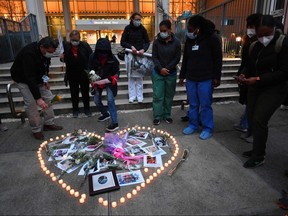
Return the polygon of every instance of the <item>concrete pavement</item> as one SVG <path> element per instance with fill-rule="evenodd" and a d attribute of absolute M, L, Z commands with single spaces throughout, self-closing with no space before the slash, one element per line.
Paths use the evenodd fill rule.
<path fill-rule="evenodd" d="M 172 125 L 163 122 L 155 128 L 169 131 L 177 140 L 180 146 L 180 153 L 177 159 L 178 160 L 184 148 L 191 147 L 191 152 L 189 158 L 177 171 L 172 177 L 167 176 L 166 171 L 155 181 L 132 199 L 114 209 L 104 207 L 97 202 L 98 196 L 88 198 L 86 204 L 80 204 L 78 199 L 73 198 L 58 185 L 52 182 L 40 169 L 36 152 L 41 142 L 32 138 L 28 122 L 22 125 L 19 119 L 12 122 L 8 119 L 3 119 L 3 123 L 10 128 L 7 132 L 0 132 L 0 215 L 14 215 L 18 214 L 25 215 L 173 215 L 284 215 L 288 212 L 277 208 L 276 204 L 282 189 L 288 190 L 288 178 L 284 176 L 284 170 L 288 168 L 288 147 L 287 143 L 288 137 L 288 111 L 277 111 L 271 120 L 267 148 L 267 159 L 264 165 L 255 169 L 246 169 L 241 166 L 246 159 L 241 157 L 242 152 L 251 149 L 251 144 L 246 143 L 239 138 L 240 133 L 232 129 L 233 125 L 238 119 L 242 112 L 242 107 L 237 103 L 213 104 L 215 120 L 215 132 L 213 137 L 205 142 L 198 138 L 199 133 L 187 136 L 182 135 L 182 130 L 187 124 L 180 121 L 180 117 L 185 115 L 185 111 L 181 111 L 179 107 L 173 108 L 173 117 L 174 121 Z M 44 132 L 46 139 L 70 132 L 79 128 L 86 129 L 104 136 L 104 130 L 108 122 L 97 123 L 98 113 L 93 113 L 92 118 L 83 117 L 76 119 L 66 115 L 56 117 L 56 123 L 64 126 L 64 130 L 60 132 Z M 152 110 L 147 110 L 119 112 L 120 129 L 137 124 L 144 126 L 152 126 Z M 102 194 L 103 198 L 113 201 L 132 190 L 135 186 L 125 186 L 118 191 Z M 71 174 L 63 176 L 64 180 L 77 188 L 80 180 L 76 171 Z M 88 194 L 88 182 L 80 191 Z M 48 165 L 49 169 L 57 171 L 52 165 Z"/>

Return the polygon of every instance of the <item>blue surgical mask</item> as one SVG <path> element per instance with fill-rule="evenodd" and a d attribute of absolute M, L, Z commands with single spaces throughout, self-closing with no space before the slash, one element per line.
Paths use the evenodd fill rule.
<path fill-rule="evenodd" d="M 141 24 L 141 20 L 133 20 L 133 24 L 135 27 L 139 27 Z"/>
<path fill-rule="evenodd" d="M 193 39 L 192 40 L 196 38 L 197 36 L 194 32 L 190 33 L 191 32 L 187 32 L 186 35 L 189 39 Z"/>
<path fill-rule="evenodd" d="M 160 32 L 160 37 L 163 39 L 165 39 L 169 37 L 169 33 L 167 32 Z"/>

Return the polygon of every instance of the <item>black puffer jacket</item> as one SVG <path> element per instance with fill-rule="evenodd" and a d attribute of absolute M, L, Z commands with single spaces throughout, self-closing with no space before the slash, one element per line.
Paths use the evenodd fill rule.
<path fill-rule="evenodd" d="M 275 35 L 272 41 L 265 47 L 258 41 L 253 48 L 250 55 L 250 59 L 248 63 L 248 67 L 244 68 L 242 71 L 246 77 L 255 77 L 259 76 L 260 80 L 256 84 L 258 88 L 267 87 L 277 85 L 281 85 L 281 84 L 285 85 L 288 79 L 288 38 L 286 37 L 283 42 L 282 46 L 281 51 L 277 54 L 275 50 L 275 44 L 280 35 L 279 32 L 276 31 Z"/>
<path fill-rule="evenodd" d="M 41 52 L 37 43 L 38 42 L 33 42 L 22 49 L 17 56 L 10 70 L 12 79 L 16 82 L 23 83 L 27 84 L 33 96 L 36 100 L 42 97 L 39 90 L 38 85 L 43 83 L 42 76 L 44 75 L 48 75 L 50 62 L 50 58 L 44 57 Z"/>
<path fill-rule="evenodd" d="M 112 91 L 114 96 L 118 95 L 117 94 L 117 82 L 115 84 L 115 77 L 117 81 L 117 78 L 119 73 L 119 62 L 116 57 L 112 54 L 110 42 L 106 39 L 104 38 L 100 38 L 97 42 L 94 53 L 90 55 L 88 65 L 89 69 L 96 71 L 94 72 L 102 78 L 100 79 L 104 79 L 108 78 L 111 82 L 112 83 L 106 84 Z M 98 57 L 99 54 L 103 53 L 104 52 L 108 53 L 106 64 L 102 65 Z M 99 86 L 97 89 L 101 91 L 106 86 Z"/>
<path fill-rule="evenodd" d="M 193 40 L 188 38 L 186 39 L 183 58 L 182 65 L 179 77 L 181 79 L 186 79 L 198 82 L 207 80 L 212 79 L 221 80 L 222 58 L 221 42 L 216 34 L 211 34 L 213 35 L 197 38 Z M 192 46 L 193 47 L 198 50 L 192 50 Z M 198 46 L 198 49 L 194 47 L 195 45 Z"/>
<path fill-rule="evenodd" d="M 135 27 L 131 22 L 129 25 L 125 27 L 124 31 L 121 38 L 121 45 L 122 47 L 131 49 L 131 46 L 133 46 L 138 50 L 144 49 L 144 51 L 147 51 L 149 47 L 150 43 L 148 35 L 146 30 L 143 25 L 138 26 L 140 27 Z"/>
<path fill-rule="evenodd" d="M 71 43 L 65 43 L 64 46 L 64 61 L 66 64 L 66 70 L 67 80 L 75 80 L 79 79 L 80 76 L 87 76 L 87 73 L 84 71 L 88 69 L 88 63 L 89 57 L 92 53 L 92 50 L 90 46 L 85 42 L 80 41 L 77 52 L 78 56 L 79 57 L 75 58 L 71 50 L 72 46 Z"/>

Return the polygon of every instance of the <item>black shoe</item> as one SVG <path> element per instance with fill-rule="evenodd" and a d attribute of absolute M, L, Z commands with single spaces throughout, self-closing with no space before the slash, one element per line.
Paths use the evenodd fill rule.
<path fill-rule="evenodd" d="M 92 115 L 91 111 L 89 110 L 84 110 L 84 112 L 87 117 L 91 117 Z"/>
<path fill-rule="evenodd" d="M 181 121 L 186 122 L 190 121 L 189 120 L 189 117 L 187 116 L 183 116 L 185 117 L 181 117 Z"/>
<path fill-rule="evenodd" d="M 253 151 L 251 150 L 252 151 L 247 151 L 242 153 L 242 156 L 246 158 L 248 158 L 252 157 Z"/>
<path fill-rule="evenodd" d="M 255 168 L 264 164 L 265 160 L 265 157 L 263 156 L 258 157 L 260 156 L 256 157 L 252 157 L 247 161 L 243 164 L 243 167 L 248 168 Z"/>
<path fill-rule="evenodd" d="M 102 115 L 98 118 L 98 122 L 99 120 L 101 122 L 106 120 L 110 118 L 110 116 L 107 112 L 106 114 Z"/>
<path fill-rule="evenodd" d="M 154 119 L 153 121 L 153 125 L 159 125 L 160 124 L 160 120 L 158 119 Z"/>
<path fill-rule="evenodd" d="M 165 121 L 169 124 L 173 123 L 173 119 L 171 118 L 166 118 Z"/>
<path fill-rule="evenodd" d="M 107 131 L 111 132 L 115 131 L 119 129 L 118 123 L 114 123 L 113 125 L 113 123 L 109 125 L 106 129 Z"/>
<path fill-rule="evenodd" d="M 73 118 L 78 118 L 79 112 L 80 111 L 73 111 Z"/>

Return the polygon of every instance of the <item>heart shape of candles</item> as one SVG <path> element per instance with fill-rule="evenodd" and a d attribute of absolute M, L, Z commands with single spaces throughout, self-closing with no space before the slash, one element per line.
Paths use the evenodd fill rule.
<path fill-rule="evenodd" d="M 179 146 L 175 138 L 167 132 L 162 130 L 157 130 L 154 128 L 137 126 L 137 127 L 130 128 L 122 130 L 117 133 L 120 136 L 130 131 L 130 130 L 145 131 L 145 130 L 152 131 L 161 135 L 165 134 L 168 136 L 167 141 L 169 138 L 172 142 L 170 144 L 171 156 L 165 163 L 163 160 L 163 166 L 158 168 L 154 168 L 155 172 L 150 173 L 152 169 L 148 168 L 143 168 L 143 176 L 146 181 L 142 183 L 133 188 L 131 191 L 124 195 L 118 200 L 111 201 L 111 207 L 115 208 L 124 204 L 129 200 L 139 195 L 139 193 L 163 174 L 170 166 L 174 164 L 177 157 L 179 153 Z M 86 194 L 79 191 L 74 187 L 66 182 L 62 178 L 58 180 L 55 173 L 51 172 L 45 162 L 42 156 L 42 152 L 46 150 L 46 145 L 55 140 L 63 139 L 71 135 L 69 132 L 65 135 L 57 136 L 55 139 L 51 138 L 47 141 L 42 142 L 37 152 L 38 159 L 40 164 L 40 167 L 46 176 L 50 178 L 54 182 L 58 185 L 63 188 L 64 191 L 74 198 L 79 199 L 79 203 L 83 204 L 86 202 L 87 196 Z M 98 198 L 98 203 L 103 205 L 105 207 L 109 206 L 108 200 L 104 200 L 103 196 Z M 105 138 L 93 133 L 84 132 L 83 134 L 87 134 L 89 136 L 94 136 L 99 139 L 103 140 Z"/>

